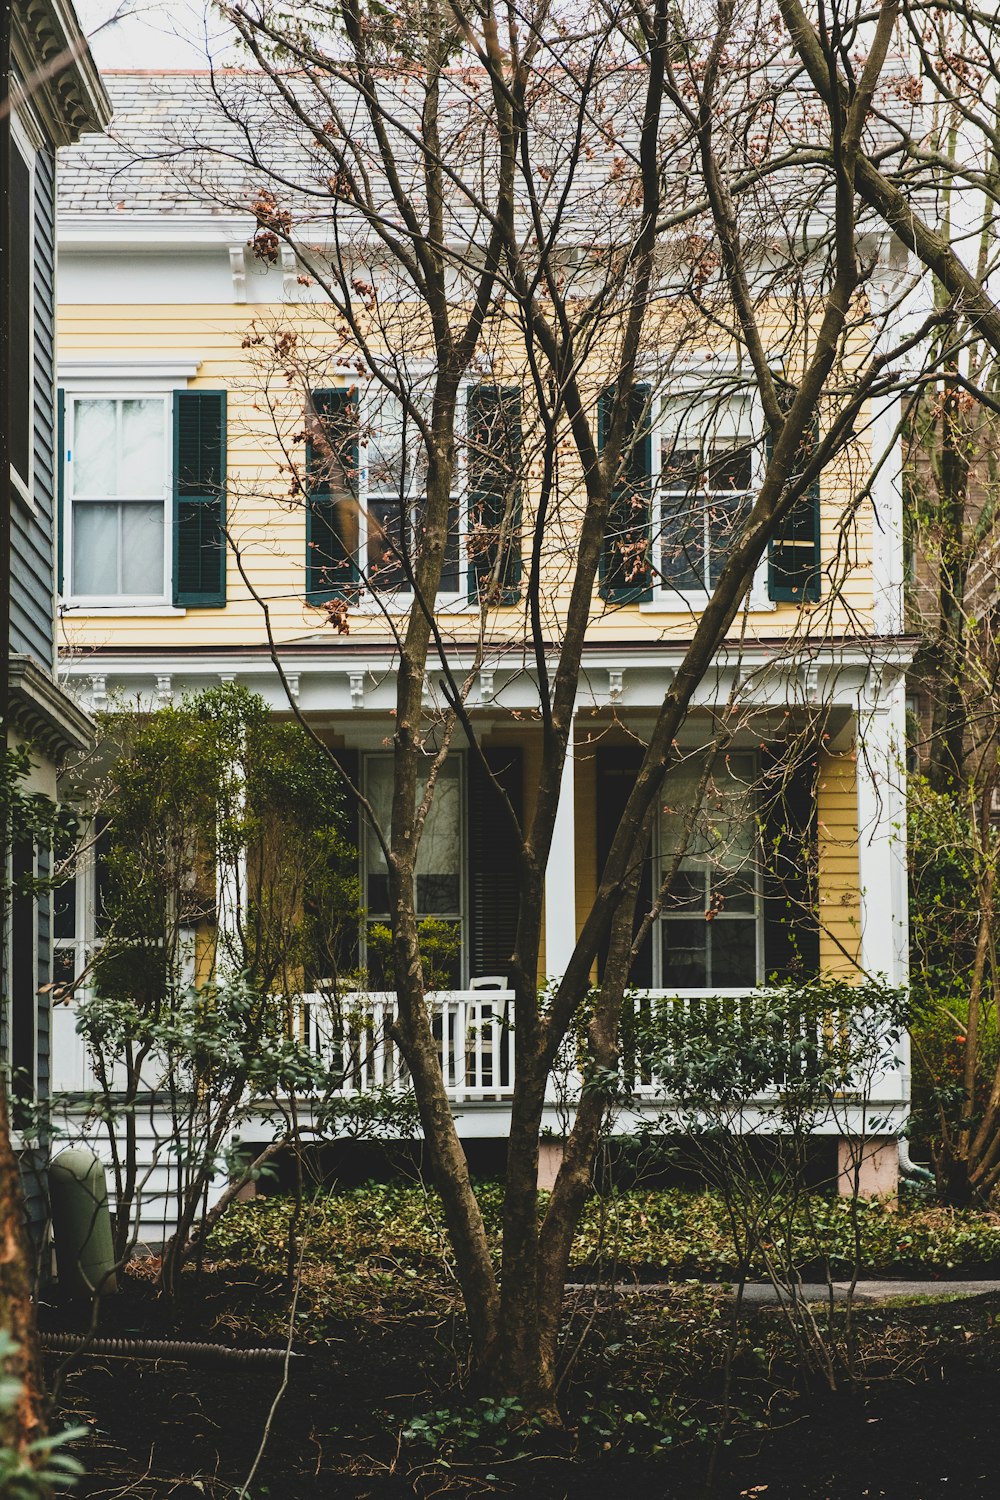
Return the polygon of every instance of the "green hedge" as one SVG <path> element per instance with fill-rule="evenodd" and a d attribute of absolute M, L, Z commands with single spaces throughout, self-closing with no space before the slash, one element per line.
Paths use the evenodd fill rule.
<path fill-rule="evenodd" d="M 575 1242 L 572 1261 L 575 1269 L 612 1261 L 647 1278 L 685 1276 L 723 1277 L 733 1272 L 735 1255 L 722 1199 L 710 1192 L 634 1190 L 588 1201 Z M 307 1264 L 322 1265 L 348 1276 L 386 1270 L 410 1277 L 441 1273 L 451 1259 L 438 1198 L 418 1187 L 390 1184 L 316 1195 L 305 1203 L 296 1233 Z M 862 1270 L 871 1273 L 929 1273 L 1000 1266 L 1000 1215 L 922 1206 L 892 1210 L 875 1203 L 859 1207 Z M 291 1199 L 275 1197 L 235 1206 L 215 1230 L 209 1243 L 215 1258 L 245 1262 L 280 1274 L 286 1267 L 285 1249 L 293 1208 Z M 835 1274 L 850 1273 L 855 1233 L 848 1201 L 816 1196 L 794 1218 L 793 1262 L 804 1267 L 827 1257 Z M 492 1245 L 499 1254 L 501 1188 L 488 1183 L 477 1190 Z M 759 1249 L 751 1256 L 750 1274 L 764 1274 L 763 1258 Z M 770 1249 L 781 1252 L 780 1237 L 776 1231 Z"/>

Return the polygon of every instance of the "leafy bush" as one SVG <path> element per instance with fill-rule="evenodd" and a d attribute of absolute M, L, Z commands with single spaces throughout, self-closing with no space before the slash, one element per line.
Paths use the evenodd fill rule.
<path fill-rule="evenodd" d="M 724 1279 L 732 1273 L 732 1239 L 722 1198 L 711 1192 L 636 1189 L 589 1199 L 574 1242 L 572 1265 L 577 1271 L 611 1262 L 652 1279 L 697 1276 Z M 308 1264 L 321 1265 L 352 1281 L 381 1273 L 417 1277 L 446 1275 L 450 1261 L 441 1208 L 435 1193 L 396 1183 L 321 1194 L 307 1201 L 296 1233 Z M 1000 1215 L 920 1205 L 893 1210 L 875 1200 L 858 1208 L 862 1267 L 869 1273 L 938 1272 L 960 1268 L 979 1269 L 1000 1262 Z M 209 1246 L 217 1257 L 248 1263 L 280 1275 L 286 1264 L 285 1244 L 293 1210 L 291 1200 L 275 1197 L 236 1206 L 213 1233 Z M 827 1258 L 835 1275 L 849 1274 L 854 1258 L 854 1225 L 849 1201 L 814 1194 L 805 1199 L 793 1223 L 792 1260 L 801 1267 Z M 477 1190 L 494 1253 L 499 1254 L 502 1189 L 498 1184 L 484 1184 Z M 757 1253 L 747 1268 L 752 1276 L 764 1275 L 763 1258 Z"/>

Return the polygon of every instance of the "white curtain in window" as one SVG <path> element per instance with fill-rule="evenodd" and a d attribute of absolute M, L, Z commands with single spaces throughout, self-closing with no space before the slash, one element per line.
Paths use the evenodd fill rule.
<path fill-rule="evenodd" d="M 751 754 L 730 753 L 717 759 L 705 788 L 700 808 L 685 844 L 686 823 L 701 780 L 702 766 L 697 760 L 671 768 L 663 784 L 661 822 L 661 856 L 666 864 L 684 844 L 680 870 L 709 866 L 731 872 L 743 869 L 752 858 L 757 840 L 752 795 L 756 767 Z"/>
<path fill-rule="evenodd" d="M 461 883 L 461 785 L 458 762 L 450 760 L 440 769 L 431 806 L 424 828 L 416 861 L 417 905 L 419 914 L 459 915 Z M 366 793 L 385 836 L 390 834 L 393 766 L 390 758 L 376 757 L 367 762 Z M 377 839 L 370 826 L 366 826 L 365 838 L 367 875 L 386 874 L 386 864 Z M 420 778 L 417 803 L 423 794 L 426 779 Z"/>
<path fill-rule="evenodd" d="M 116 425 L 116 401 L 109 399 L 88 399 L 75 402 L 74 410 L 72 468 L 74 494 L 79 496 L 112 497 L 118 495 L 116 455 L 117 444 Z"/>
<path fill-rule="evenodd" d="M 147 504 L 132 502 L 121 505 L 122 592 L 127 595 L 155 595 L 163 592 L 163 503 Z"/>
<path fill-rule="evenodd" d="M 112 502 L 78 504 L 74 510 L 73 539 L 73 592 L 81 596 L 97 596 L 112 595 L 118 592 L 117 572 L 118 552 L 118 505 Z"/>
<path fill-rule="evenodd" d="M 124 497 L 150 497 L 163 495 L 166 469 L 164 450 L 164 402 L 159 399 L 128 399 L 121 402 L 121 441 L 117 492 Z"/>

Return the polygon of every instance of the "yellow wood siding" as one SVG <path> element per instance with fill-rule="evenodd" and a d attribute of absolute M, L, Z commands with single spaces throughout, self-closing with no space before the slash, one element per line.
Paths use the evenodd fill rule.
<path fill-rule="evenodd" d="M 288 441 L 302 425 L 301 398 L 274 369 L 263 370 L 258 346 L 244 347 L 254 327 L 293 323 L 306 338 L 318 339 L 325 326 L 318 308 L 292 307 L 103 305 L 60 308 L 60 354 L 66 360 L 176 356 L 201 361 L 194 388 L 226 388 L 229 393 L 229 528 L 255 586 L 270 608 L 275 635 L 284 643 L 332 632 L 322 611 L 305 607 L 305 515 L 301 504 L 290 496 L 290 476 L 275 435 L 276 424 Z M 823 474 L 824 599 L 812 608 L 783 605 L 742 615 L 730 633 L 746 639 L 864 633 L 871 619 L 871 505 L 865 499 L 845 526 L 844 509 L 867 477 L 868 447 L 861 441 Z M 224 609 L 191 609 L 182 614 L 160 616 L 126 605 L 117 613 L 88 614 L 85 605 L 73 605 L 64 620 L 68 648 L 134 646 L 223 648 L 264 642 L 262 609 L 245 587 L 231 554 L 228 563 L 228 602 Z M 595 597 L 591 642 L 681 641 L 692 634 L 691 612 L 610 605 Z M 574 456 L 570 451 L 560 458 L 563 471 L 562 527 L 548 527 L 543 590 L 546 628 L 557 638 L 573 568 Z M 496 648 L 523 633 L 523 613 L 517 609 L 497 609 L 486 624 L 487 637 Z M 387 630 L 378 609 L 352 608 L 350 626 L 352 639 L 386 639 Z M 449 640 L 474 640 L 480 624 L 476 611 L 448 612 L 444 627 Z M 525 500 L 525 526 L 531 526 L 531 480 Z"/>
<path fill-rule="evenodd" d="M 854 752 L 837 755 L 825 752 L 820 754 L 817 793 L 819 846 L 820 960 L 823 972 L 847 977 L 856 974 L 860 955 L 860 912 L 856 764 Z"/>

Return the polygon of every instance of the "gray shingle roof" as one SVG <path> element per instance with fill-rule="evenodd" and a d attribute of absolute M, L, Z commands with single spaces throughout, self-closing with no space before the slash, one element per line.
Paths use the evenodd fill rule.
<path fill-rule="evenodd" d="M 360 96 L 348 85 L 323 76 L 317 83 L 291 78 L 284 102 L 261 74 L 233 71 L 218 73 L 109 73 L 105 80 L 116 111 L 109 136 L 85 140 L 62 152 L 58 207 L 64 224 L 119 214 L 164 220 L 230 220 L 248 215 L 261 187 L 268 185 L 294 214 L 300 239 L 330 240 L 335 204 L 338 238 L 361 232 L 351 193 L 361 193 L 393 225 L 401 221 Z M 581 114 L 576 89 L 556 74 L 539 80 L 532 108 L 531 184 L 542 223 L 550 230 L 558 222 L 561 243 L 622 244 L 638 218 L 636 142 L 644 95 L 642 70 L 625 67 L 607 77 Z M 473 244 L 484 240 L 496 173 L 492 102 L 485 77 L 478 69 L 457 69 L 446 79 L 441 113 L 442 159 L 455 174 L 445 208 L 445 238 Z M 734 96 L 728 121 L 735 165 L 821 146 L 826 121 L 808 94 L 776 87 L 760 90 L 749 108 Z M 808 213 L 831 182 L 827 168 L 797 166 L 768 178 L 740 200 L 765 235 L 784 217 Z M 414 78 L 382 79 L 400 177 L 418 215 L 424 219 L 424 186 L 414 140 L 420 138 L 422 93 Z M 665 119 L 661 140 L 665 202 L 672 213 L 698 201 L 703 190 L 683 125 L 674 115 Z M 336 143 L 345 142 L 355 183 L 336 176 L 334 157 L 314 133 L 326 130 Z M 895 132 L 883 122 L 874 126 L 868 144 L 884 153 Z M 522 227 L 528 230 L 528 191 L 519 184 Z M 907 107 L 888 85 L 886 95 L 896 113 Z M 296 117 L 295 100 L 304 101 L 306 120 Z"/>

